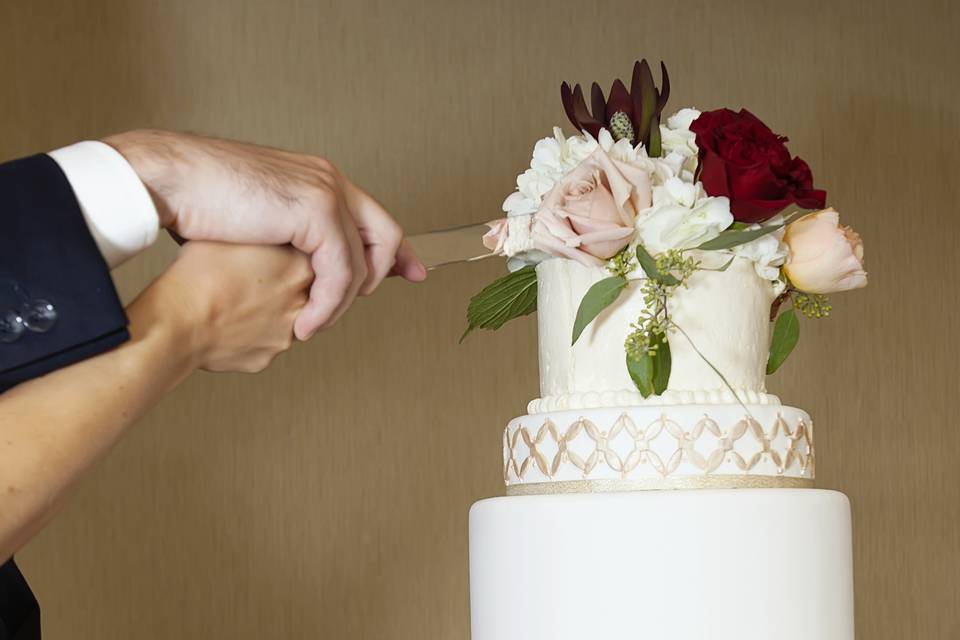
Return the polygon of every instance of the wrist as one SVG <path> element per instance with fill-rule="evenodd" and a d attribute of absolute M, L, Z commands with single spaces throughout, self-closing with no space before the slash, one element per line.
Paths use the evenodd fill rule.
<path fill-rule="evenodd" d="M 148 343 L 165 353 L 164 361 L 170 367 L 176 383 L 201 367 L 210 348 L 211 341 L 205 329 L 207 325 L 200 310 L 192 308 L 176 295 L 176 283 L 168 283 L 163 276 L 143 292 L 127 309 L 132 342 Z"/>
<path fill-rule="evenodd" d="M 139 129 L 108 136 L 100 140 L 118 151 L 130 165 L 146 188 L 156 208 L 161 228 L 172 228 L 176 222 L 175 210 L 170 201 L 170 195 L 174 192 L 177 182 L 178 164 L 175 160 L 178 156 L 178 134 L 155 130 Z"/>

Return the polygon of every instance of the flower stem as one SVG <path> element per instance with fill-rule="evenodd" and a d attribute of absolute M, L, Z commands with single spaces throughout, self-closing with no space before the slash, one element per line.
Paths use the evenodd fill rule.
<path fill-rule="evenodd" d="M 752 414 L 723 374 L 719 370 L 698 348 L 691 338 L 679 325 L 672 321 L 670 321 L 669 325 L 678 330 L 687 340 L 693 349 L 697 354 L 718 376 L 724 384 L 733 395 L 737 402 L 744 410 L 749 418 L 756 421 Z"/>

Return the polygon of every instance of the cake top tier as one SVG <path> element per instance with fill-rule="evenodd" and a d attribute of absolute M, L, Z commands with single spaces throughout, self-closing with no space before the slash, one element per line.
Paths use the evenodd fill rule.
<path fill-rule="evenodd" d="M 637 320 L 650 312 L 644 273 L 631 274 L 618 297 L 584 328 L 576 343 L 571 345 L 578 305 L 590 289 L 610 276 L 606 268 L 585 266 L 573 260 L 549 259 L 537 266 L 540 385 L 541 397 L 529 404 L 530 414 L 567 409 L 658 404 L 731 404 L 740 401 L 751 404 L 780 404 L 776 397 L 767 395 L 764 387 L 769 339 L 769 311 L 776 294 L 772 283 L 758 276 L 750 260 L 738 257 L 723 271 L 698 270 L 667 301 L 669 320 L 684 330 L 669 332 L 667 343 L 656 348 L 669 349 L 671 367 L 667 387 L 645 399 L 631 378 L 624 354 L 624 337 L 632 334 Z M 717 257 L 694 253 L 704 265 Z"/>
<path fill-rule="evenodd" d="M 510 273 L 474 296 L 468 309 L 468 329 L 496 329 L 507 321 L 540 308 L 541 401 L 530 408 L 548 410 L 627 403 L 739 402 L 762 403 L 777 402 L 764 391 L 763 376 L 776 370 L 795 346 L 799 330 L 798 314 L 817 319 L 830 313 L 826 294 L 866 286 L 862 244 L 857 233 L 840 225 L 837 211 L 824 208 L 827 193 L 815 188 L 809 165 L 789 153 L 785 141 L 749 111 L 682 109 L 660 123 L 671 85 L 662 63 L 660 88 L 644 60 L 635 64 L 629 90 L 617 79 L 606 97 L 596 82 L 592 85 L 589 110 L 581 86 L 561 85 L 565 113 L 580 133 L 567 137 L 560 130 L 536 143 L 529 168 L 517 178 L 517 188 L 503 203 L 507 217 L 491 223 L 485 242 L 492 252 L 507 257 Z"/>

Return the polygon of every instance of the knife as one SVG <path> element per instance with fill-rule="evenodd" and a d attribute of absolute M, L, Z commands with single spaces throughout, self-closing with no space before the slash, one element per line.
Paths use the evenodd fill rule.
<path fill-rule="evenodd" d="M 491 228 L 486 222 L 432 231 L 409 236 L 407 240 L 413 248 L 421 261 L 428 270 L 452 264 L 477 261 L 496 255 L 482 243 L 482 238 Z"/>
<path fill-rule="evenodd" d="M 483 244 L 482 238 L 491 228 L 489 223 L 477 223 L 426 232 L 409 236 L 406 239 L 428 271 L 444 266 L 460 263 L 477 261 L 497 255 Z M 186 240 L 169 229 L 168 234 L 180 245 L 186 244 Z"/>

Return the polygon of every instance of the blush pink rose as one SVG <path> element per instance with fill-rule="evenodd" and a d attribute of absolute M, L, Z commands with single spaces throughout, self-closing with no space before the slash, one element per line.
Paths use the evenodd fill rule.
<path fill-rule="evenodd" d="M 502 218 L 486 223 L 490 230 L 483 236 L 482 241 L 485 247 L 497 255 L 503 255 L 503 248 L 508 236 L 508 223 L 506 218 Z"/>
<path fill-rule="evenodd" d="M 867 275 L 864 269 L 864 256 L 863 243 L 858 234 L 848 227 L 840 227 L 839 214 L 831 208 L 824 210 L 808 214 L 787 225 L 783 241 L 789 248 L 789 258 L 783 269 L 791 282 L 798 290 L 809 293 L 824 294 L 860 288 L 867 285 Z"/>
<path fill-rule="evenodd" d="M 628 245 L 634 233 L 634 222 L 639 212 L 651 205 L 650 174 L 643 168 L 613 159 L 601 148 L 597 148 L 546 195 L 538 211 L 534 214 L 531 230 L 533 243 L 536 248 L 548 254 L 575 260 L 587 266 L 598 266 Z"/>

